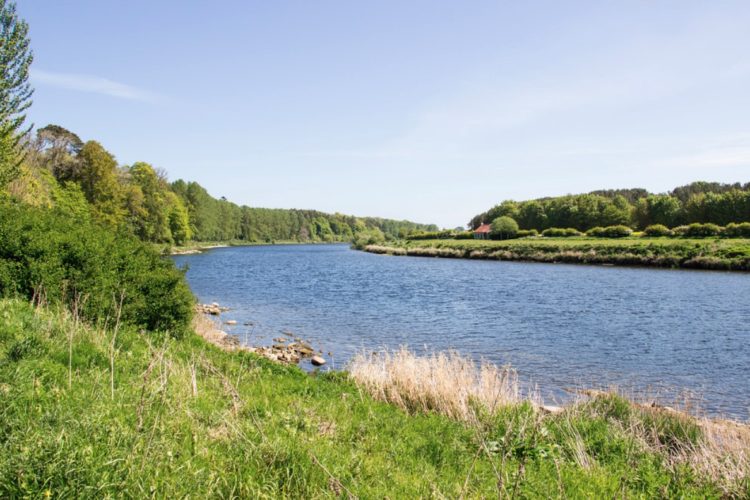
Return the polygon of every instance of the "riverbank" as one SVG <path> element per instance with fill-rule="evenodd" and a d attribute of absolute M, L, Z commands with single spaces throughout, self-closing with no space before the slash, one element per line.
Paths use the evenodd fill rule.
<path fill-rule="evenodd" d="M 427 359 L 396 354 L 360 358 L 349 373 L 306 373 L 295 367 L 271 362 L 250 352 L 220 350 L 195 334 L 179 340 L 120 326 L 106 329 L 89 327 L 63 310 L 36 308 L 20 300 L 1 300 L 0 315 L 0 497 L 126 496 L 275 497 L 519 497 L 740 497 L 748 495 L 750 444 L 746 425 L 698 419 L 669 410 L 631 403 L 615 395 L 596 393 L 558 411 L 545 411 L 515 391 L 515 375 L 506 369 L 469 366 L 460 358 Z"/>
<path fill-rule="evenodd" d="M 622 238 L 614 239 L 592 238 L 546 238 L 526 238 L 507 240 L 437 240 L 400 241 L 381 245 L 371 245 L 364 247 L 365 251 L 378 254 L 430 257 L 461 258 L 493 260 L 571 263 L 699 269 L 750 271 L 750 239 L 687 239 L 665 238 Z"/>
<path fill-rule="evenodd" d="M 242 240 L 224 240 L 226 241 L 206 242 L 191 242 L 187 244 L 178 246 L 156 245 L 160 252 L 167 255 L 188 255 L 202 253 L 211 249 L 241 246 L 259 246 L 282 245 L 328 244 L 331 244 L 332 242 L 304 242 L 290 240 L 288 241 L 284 240 L 269 242 L 254 242 Z M 334 242 L 332 243 L 344 243 L 346 242 Z"/>

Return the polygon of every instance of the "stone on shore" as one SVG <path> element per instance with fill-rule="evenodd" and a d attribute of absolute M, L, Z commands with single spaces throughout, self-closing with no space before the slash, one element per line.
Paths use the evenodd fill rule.
<path fill-rule="evenodd" d="M 326 363 L 325 359 L 320 356 L 315 355 L 311 359 L 311 363 L 316 366 L 321 366 L 325 364 Z"/>

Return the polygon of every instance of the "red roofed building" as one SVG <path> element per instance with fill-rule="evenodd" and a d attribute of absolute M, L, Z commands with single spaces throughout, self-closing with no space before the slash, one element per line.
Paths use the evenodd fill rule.
<path fill-rule="evenodd" d="M 474 239 L 488 239 L 491 231 L 491 226 L 488 224 L 481 224 L 478 228 L 474 230 Z"/>

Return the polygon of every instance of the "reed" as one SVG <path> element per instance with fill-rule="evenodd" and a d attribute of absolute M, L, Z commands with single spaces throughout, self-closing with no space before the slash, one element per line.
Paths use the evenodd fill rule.
<path fill-rule="evenodd" d="M 478 411 L 494 414 L 503 406 L 517 404 L 523 401 L 515 370 L 485 362 L 476 363 L 454 351 L 431 353 L 425 356 L 418 356 L 405 347 L 395 350 L 385 350 L 369 355 L 362 353 L 355 355 L 349 364 L 348 371 L 354 381 L 364 388 L 375 398 L 395 405 L 409 412 L 436 412 L 458 420 L 470 422 L 476 421 Z"/>

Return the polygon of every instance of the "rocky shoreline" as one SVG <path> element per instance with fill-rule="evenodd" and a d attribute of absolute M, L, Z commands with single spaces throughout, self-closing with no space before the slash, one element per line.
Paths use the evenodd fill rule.
<path fill-rule="evenodd" d="M 270 346 L 249 346 L 241 344 L 239 336 L 229 334 L 220 329 L 218 321 L 211 318 L 218 318 L 221 314 L 231 310 L 227 307 L 222 306 L 217 303 L 196 305 L 196 313 L 194 317 L 193 324 L 195 331 L 209 342 L 225 350 L 234 351 L 238 350 L 252 352 L 272 361 L 284 364 L 298 364 L 304 360 L 309 360 L 313 366 L 322 366 L 327 363 L 321 351 L 317 351 L 308 343 L 290 332 L 284 332 L 282 336 L 273 339 L 274 343 Z M 230 326 L 237 325 L 237 320 L 224 320 L 224 324 Z"/>
<path fill-rule="evenodd" d="M 229 246 L 227 245 L 220 244 L 218 245 L 212 245 L 193 247 L 173 247 L 169 249 L 169 255 L 175 256 L 176 255 L 189 255 L 202 253 L 208 250 L 219 248 L 224 248 Z"/>

